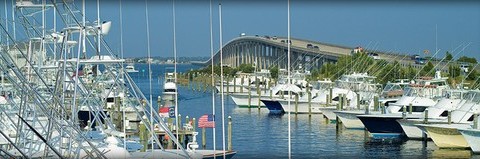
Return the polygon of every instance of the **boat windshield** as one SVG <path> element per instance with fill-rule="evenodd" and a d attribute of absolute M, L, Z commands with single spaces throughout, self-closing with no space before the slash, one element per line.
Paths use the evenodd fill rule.
<path fill-rule="evenodd" d="M 313 87 L 314 89 L 321 90 L 326 90 L 333 87 L 334 83 L 332 82 L 326 82 L 322 81 L 322 82 L 319 81 L 318 83 L 317 81 Z"/>
<path fill-rule="evenodd" d="M 453 99 L 462 99 L 462 97 L 464 93 L 460 91 L 446 90 L 444 92 L 443 90 L 442 96 L 446 98 Z"/>
<path fill-rule="evenodd" d="M 401 86 L 397 84 L 391 83 L 387 83 L 383 90 L 385 92 L 392 91 L 396 91 L 401 90 L 399 91 L 403 90 Z"/>
<path fill-rule="evenodd" d="M 465 94 L 462 99 L 470 101 L 477 103 L 479 103 L 480 101 L 480 92 L 476 91 L 472 91 L 465 93 Z"/>
<path fill-rule="evenodd" d="M 413 96 L 431 98 L 435 98 L 442 97 L 442 90 L 434 88 L 426 87 L 418 86 L 420 87 L 406 87 L 404 91 L 404 96 Z"/>

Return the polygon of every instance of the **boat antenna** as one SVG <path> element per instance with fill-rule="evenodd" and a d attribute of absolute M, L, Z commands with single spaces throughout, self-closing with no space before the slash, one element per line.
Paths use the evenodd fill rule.
<path fill-rule="evenodd" d="M 119 0 L 119 14 L 120 32 L 120 48 L 121 58 L 123 59 L 124 57 L 123 37 L 123 21 L 122 4 L 122 0 Z M 123 132 L 125 136 L 123 138 L 123 148 L 126 149 L 126 116 L 125 107 L 122 101 L 122 112 L 123 118 L 122 116 L 123 122 Z M 121 69 L 122 73 L 121 77 L 123 80 L 124 74 L 124 64 L 122 60 L 121 67 L 123 68 Z M 127 155 L 127 153 L 124 154 Z"/>
<path fill-rule="evenodd" d="M 86 46 L 85 48 L 86 42 L 86 29 L 85 31 L 86 23 L 86 13 L 85 4 L 85 0 L 83 0 L 82 3 L 82 15 L 83 13 L 82 20 L 82 27 L 85 28 L 81 30 L 83 31 L 82 34 L 83 34 L 82 41 L 83 52 L 82 55 L 85 60 L 86 56 Z M 76 57 L 79 58 L 81 57 Z"/>
<path fill-rule="evenodd" d="M 223 158 L 226 158 L 225 147 L 225 117 L 224 102 L 223 81 L 224 83 L 223 72 L 223 55 L 222 30 L 222 15 L 221 2 L 219 5 L 219 30 L 220 56 L 220 86 L 221 100 L 222 118 L 222 139 L 223 149 L 222 147 L 223 153 Z"/>
<path fill-rule="evenodd" d="M 210 35 L 210 42 L 211 60 L 211 83 L 213 87 L 215 85 L 214 70 L 214 64 L 213 60 L 214 56 L 213 41 L 213 30 L 212 19 L 213 21 L 212 14 L 212 0 L 210 0 L 209 9 Z M 215 104 L 215 90 L 214 92 L 212 88 L 212 108 L 213 120 L 215 124 L 215 111 L 216 113 Z M 216 154 L 216 128 L 214 125 L 213 130 L 213 148 L 214 154 Z M 217 156 L 214 156 L 214 157 L 215 158 Z"/>
<path fill-rule="evenodd" d="M 148 8 L 148 0 L 145 0 L 145 10 L 146 22 L 147 40 L 147 52 L 148 60 L 147 58 L 148 67 L 149 85 L 149 96 L 150 114 L 150 126 L 152 133 L 152 140 L 155 136 L 155 134 L 153 130 L 153 115 L 152 96 L 152 80 L 151 75 L 152 77 L 151 65 L 152 59 L 151 61 L 150 42 L 149 21 Z M 152 152 L 153 151 L 154 145 L 153 141 L 151 144 L 152 148 Z M 152 154 L 153 156 L 153 153 Z"/>
<path fill-rule="evenodd" d="M 98 24 L 97 29 L 97 54 L 100 58 L 100 54 L 101 50 L 100 49 L 101 47 L 100 44 L 101 46 L 100 42 L 101 44 L 100 38 L 102 27 L 101 29 L 100 14 L 100 3 L 99 1 L 101 0 L 97 0 L 97 26 Z"/>
<path fill-rule="evenodd" d="M 291 59 L 290 55 L 291 49 L 291 44 L 290 25 L 290 0 L 287 0 L 287 62 L 287 77 L 288 85 L 292 84 L 291 83 L 291 77 L 290 67 Z M 291 111 L 288 111 L 288 155 L 289 159 L 291 159 L 291 117 Z M 289 98 L 288 103 L 288 110 L 291 110 L 291 101 Z M 290 99 L 291 97 L 291 91 L 288 91 L 289 97 Z"/>
<path fill-rule="evenodd" d="M 173 44 L 174 62 L 174 79 L 175 85 L 177 82 L 177 66 L 176 68 L 177 60 L 177 56 L 176 37 L 176 23 L 175 4 L 175 0 L 172 0 L 172 4 L 173 24 Z M 175 116 L 175 120 L 177 131 L 178 131 L 179 127 L 178 110 L 178 89 L 177 92 L 175 94 Z M 179 139 L 179 133 L 177 132 L 176 134 L 176 138 Z M 179 145 L 177 143 L 176 149 L 179 149 Z"/>

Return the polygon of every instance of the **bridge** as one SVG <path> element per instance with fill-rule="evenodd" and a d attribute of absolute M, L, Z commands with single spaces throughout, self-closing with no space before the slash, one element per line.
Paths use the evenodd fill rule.
<path fill-rule="evenodd" d="M 223 65 L 226 66 L 236 67 L 245 63 L 255 65 L 257 69 L 268 69 L 270 66 L 275 65 L 282 69 L 287 69 L 287 53 L 288 41 L 286 37 L 266 36 L 247 36 L 243 35 L 235 38 L 226 43 L 223 48 Z M 351 55 L 354 51 L 355 47 L 350 47 L 299 39 L 291 38 L 291 68 L 296 69 L 301 69 L 310 70 L 313 68 L 318 68 L 326 62 L 336 62 L 339 57 L 346 55 Z M 424 64 L 417 64 L 407 54 L 397 54 L 378 51 L 375 51 L 376 55 L 375 59 L 382 59 L 390 62 L 397 61 L 403 66 L 411 65 L 418 69 L 422 68 Z M 220 51 L 218 51 L 213 58 L 214 65 L 220 64 Z M 211 64 L 211 59 L 203 62 L 193 62 L 194 64 L 206 66 Z M 448 72 L 448 67 L 438 67 L 444 72 Z M 438 62 L 432 61 L 434 65 Z"/>

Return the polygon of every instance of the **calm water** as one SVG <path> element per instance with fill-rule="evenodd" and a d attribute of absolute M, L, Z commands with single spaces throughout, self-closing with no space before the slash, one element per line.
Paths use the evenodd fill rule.
<path fill-rule="evenodd" d="M 421 141 L 390 139 L 386 140 L 372 139 L 362 130 L 347 130 L 340 127 L 338 130 L 336 124 L 329 122 L 320 115 L 312 115 L 311 117 L 302 114 L 300 115 L 291 115 L 291 136 L 292 156 L 295 158 L 332 158 L 336 157 L 349 158 L 476 158 L 480 159 L 480 155 L 472 155 L 470 150 L 461 150 L 439 149 L 430 141 L 425 144 Z M 235 158 L 288 158 L 288 115 L 278 116 L 269 115 L 267 109 L 247 108 L 237 108 L 229 96 L 224 96 L 225 120 L 225 129 L 227 126 L 227 116 L 231 116 L 233 121 L 233 137 L 232 141 L 233 149 L 238 152 Z M 200 92 L 191 90 L 187 87 L 180 86 L 179 89 L 179 112 L 184 120 L 185 116 L 198 119 L 202 114 L 212 113 L 212 92 Z M 162 78 L 166 67 L 172 67 L 172 65 L 152 65 L 152 95 L 155 106 L 158 95 L 161 95 L 162 87 Z M 130 74 L 134 79 L 142 90 L 147 98 L 149 97 L 148 65 L 143 64 L 139 64 L 135 66 L 140 72 Z M 222 149 L 222 133 L 221 98 L 219 94 L 215 94 L 216 118 L 216 149 Z M 207 149 L 213 149 L 213 129 L 207 129 Z M 182 72 L 192 69 L 198 68 L 198 66 L 186 65 L 177 65 L 177 71 Z M 201 134 L 197 138 L 201 144 Z M 141 72 L 143 68 L 146 72 Z M 201 128 L 196 130 L 201 132 Z"/>

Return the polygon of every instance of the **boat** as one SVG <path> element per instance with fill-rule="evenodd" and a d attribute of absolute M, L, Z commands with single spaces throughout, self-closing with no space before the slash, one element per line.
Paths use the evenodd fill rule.
<path fill-rule="evenodd" d="M 444 90 L 444 97 L 434 106 L 428 108 L 428 113 L 427 120 L 425 120 L 425 112 L 423 118 L 417 119 L 398 119 L 397 121 L 401 126 L 406 136 L 410 139 L 422 139 L 429 136 L 424 136 L 422 130 L 415 125 L 418 124 L 425 124 L 426 121 L 430 124 L 446 124 L 448 121 L 448 112 L 446 111 L 451 111 L 451 117 L 450 122 L 455 123 L 460 123 L 467 122 L 471 115 L 468 114 L 468 110 L 473 108 L 475 105 L 473 100 L 472 102 L 472 96 L 477 93 L 474 91 L 469 91 L 461 89 L 450 89 L 448 90 Z"/>
<path fill-rule="evenodd" d="M 393 82 L 387 82 L 387 83 L 380 94 L 379 98 L 379 102 L 384 104 L 384 106 L 389 106 L 390 103 L 394 103 L 403 96 L 404 92 L 404 89 L 410 84 L 408 79 L 397 79 Z"/>
<path fill-rule="evenodd" d="M 366 73 L 357 73 L 355 72 L 351 74 L 346 74 L 342 75 L 339 79 L 335 81 L 335 87 L 331 88 L 329 95 L 334 102 L 328 103 L 331 105 L 336 105 L 341 102 L 339 96 L 342 95 L 346 98 L 344 102 L 343 106 L 335 107 L 321 108 L 324 114 L 327 118 L 331 120 L 336 120 L 338 116 L 340 120 L 346 120 L 341 122 L 348 128 L 357 128 L 361 129 L 362 126 L 358 120 L 355 116 L 362 113 L 365 106 L 369 106 L 369 109 L 373 108 L 374 101 L 374 96 L 377 96 L 381 87 L 382 86 L 374 82 L 376 77 L 370 76 Z M 338 115 L 341 110 L 342 111 L 340 118 Z"/>
<path fill-rule="evenodd" d="M 467 142 L 471 149 L 474 154 L 480 154 L 480 129 L 470 128 L 459 128 L 458 131 L 460 132 Z"/>
<path fill-rule="evenodd" d="M 344 127 L 348 129 L 364 129 L 365 127 L 361 121 L 357 118 L 357 115 L 374 114 L 380 114 L 380 112 L 378 111 L 373 111 L 372 103 L 370 101 L 369 105 L 370 104 L 368 108 L 361 109 L 357 110 L 338 110 L 334 111 L 335 114 L 339 119 Z M 389 103 L 393 103 L 397 101 L 402 96 L 404 92 L 403 90 L 409 83 L 408 84 L 408 79 L 398 79 L 393 82 L 388 82 L 385 86 L 382 91 L 379 95 L 380 95 L 378 102 L 385 104 L 383 105 L 388 107 Z"/>
<path fill-rule="evenodd" d="M 236 73 L 236 77 L 235 77 L 229 81 L 224 81 L 223 88 L 223 92 L 226 93 L 241 93 L 250 91 L 254 92 L 263 91 L 265 91 L 264 92 L 270 88 L 269 84 L 271 79 L 270 72 L 270 71 L 266 69 L 262 69 L 262 70 L 254 72 L 255 73 L 246 73 L 240 72 Z M 217 83 L 216 86 L 217 92 L 220 92 L 220 83 Z M 258 91 L 257 90 L 258 87 Z"/>
<path fill-rule="evenodd" d="M 435 105 L 438 99 L 442 97 L 442 93 L 444 89 L 449 89 L 447 82 L 447 78 L 443 78 L 440 76 L 438 71 L 436 78 L 427 78 L 417 79 L 418 84 L 411 84 L 405 88 L 405 94 L 398 100 L 394 103 L 390 103 L 386 109 L 385 114 L 369 115 L 356 115 L 362 122 L 365 127 L 370 133 L 374 137 L 400 137 L 404 135 L 403 129 L 397 121 L 399 119 L 412 119 L 423 118 L 422 114 L 424 110 Z M 411 110 L 407 111 L 412 113 L 404 113 L 400 110 L 405 107 Z"/>
<path fill-rule="evenodd" d="M 265 107 L 265 105 L 261 100 L 261 99 L 274 98 L 287 98 L 290 91 L 292 95 L 292 97 L 291 98 L 304 92 L 304 90 L 303 90 L 296 85 L 292 84 L 278 84 L 269 91 L 268 90 L 269 93 L 257 95 L 256 92 L 239 93 L 235 93 L 230 95 L 232 99 L 237 106 L 246 108 L 253 107 Z M 270 94 L 271 91 L 271 96 Z"/>
<path fill-rule="evenodd" d="M 136 73 L 140 71 L 136 70 L 134 64 L 130 64 L 126 66 L 125 67 L 125 71 L 128 73 Z"/>
<path fill-rule="evenodd" d="M 166 72 L 165 75 L 163 86 L 162 99 L 165 103 L 164 102 L 164 106 L 171 106 L 175 104 L 175 100 L 177 99 L 178 93 L 177 85 L 175 79 L 175 74 L 172 72 Z"/>
<path fill-rule="evenodd" d="M 454 123 L 450 124 L 417 124 L 418 127 L 428 134 L 437 147 L 442 148 L 468 148 L 470 147 L 468 143 L 464 137 L 462 135 L 458 129 L 464 129 L 471 128 L 471 127 L 470 123 Z"/>

